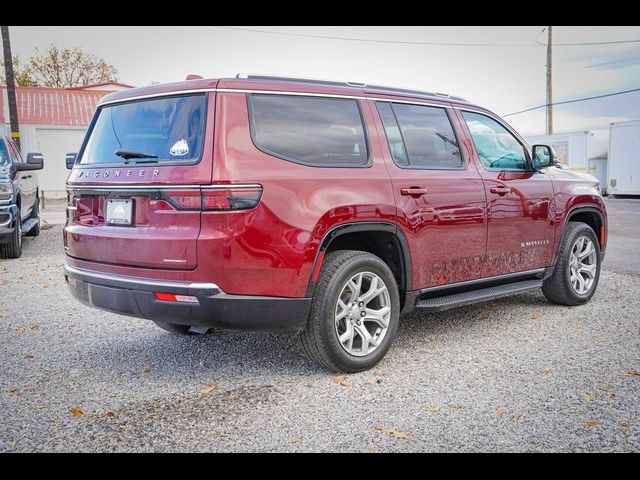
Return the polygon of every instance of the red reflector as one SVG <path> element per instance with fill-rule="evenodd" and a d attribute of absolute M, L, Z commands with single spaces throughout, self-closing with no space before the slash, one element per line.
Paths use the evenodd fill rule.
<path fill-rule="evenodd" d="M 169 302 L 184 303 L 199 303 L 197 297 L 189 295 L 185 295 L 166 293 L 161 293 L 157 292 L 153 294 L 157 300 Z"/>
<path fill-rule="evenodd" d="M 605 229 L 604 225 L 601 225 L 600 230 L 600 244 L 603 248 L 605 246 L 606 236 Z"/>
<path fill-rule="evenodd" d="M 175 294 L 163 293 L 157 293 L 157 292 L 154 294 L 156 299 L 162 301 L 176 302 L 176 296 Z"/>
<path fill-rule="evenodd" d="M 312 281 L 313 283 L 317 283 L 321 270 L 323 261 L 325 256 L 325 252 L 321 251 L 317 259 L 316 265 L 315 265 L 312 277 Z"/>

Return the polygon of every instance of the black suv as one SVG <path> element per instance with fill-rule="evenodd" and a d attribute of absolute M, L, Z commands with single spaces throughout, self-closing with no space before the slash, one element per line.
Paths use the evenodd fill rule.
<path fill-rule="evenodd" d="M 29 153 L 25 162 L 14 142 L 7 138 L 0 137 L 0 258 L 20 258 L 22 251 L 22 235 L 37 236 L 40 232 L 40 219 L 38 181 L 35 171 L 43 169 L 43 155 L 36 153 Z"/>

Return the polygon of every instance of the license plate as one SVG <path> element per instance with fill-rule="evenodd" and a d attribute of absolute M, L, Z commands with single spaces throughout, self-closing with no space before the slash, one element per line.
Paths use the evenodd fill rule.
<path fill-rule="evenodd" d="M 107 199 L 106 204 L 106 217 L 105 222 L 107 225 L 122 226 L 130 226 L 132 223 L 133 200 L 129 199 Z"/>

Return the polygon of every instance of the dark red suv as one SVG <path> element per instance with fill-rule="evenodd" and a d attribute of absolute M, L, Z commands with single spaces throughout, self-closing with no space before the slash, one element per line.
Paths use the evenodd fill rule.
<path fill-rule="evenodd" d="M 190 333 L 209 328 L 299 332 L 306 352 L 319 364 L 333 370 L 352 372 L 368 369 L 383 358 L 395 336 L 400 315 L 414 310 L 437 311 L 540 288 L 550 302 L 566 305 L 585 304 L 596 291 L 606 240 L 607 218 L 597 179 L 561 168 L 548 146 L 529 146 L 509 125 L 487 110 L 452 96 L 356 84 L 262 77 L 202 80 L 124 91 L 108 95 L 99 106 L 79 155 L 69 157 L 68 218 L 64 233 L 66 279 L 74 296 L 87 305 L 122 314 L 149 319 L 173 333 Z"/>

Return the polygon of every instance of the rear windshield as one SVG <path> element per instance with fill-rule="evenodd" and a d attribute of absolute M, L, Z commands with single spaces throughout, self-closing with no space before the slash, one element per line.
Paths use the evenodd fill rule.
<path fill-rule="evenodd" d="M 206 94 L 197 94 L 153 99 L 101 107 L 80 160 L 81 164 L 123 163 L 150 162 L 194 162 L 199 160 L 203 149 L 206 105 Z"/>

